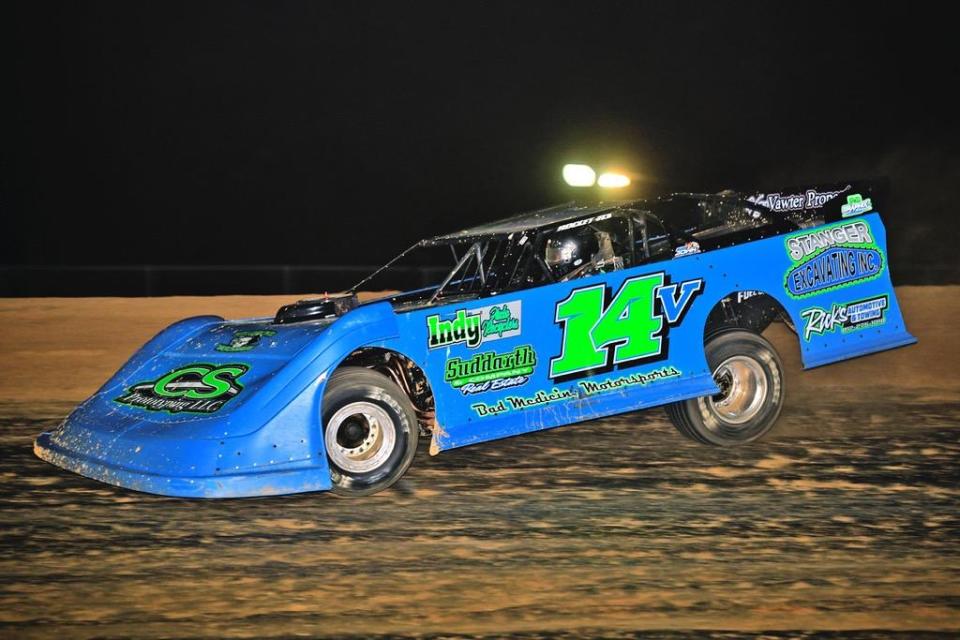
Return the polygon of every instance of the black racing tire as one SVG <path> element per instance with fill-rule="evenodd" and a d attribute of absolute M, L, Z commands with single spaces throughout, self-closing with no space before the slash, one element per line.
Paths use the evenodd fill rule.
<path fill-rule="evenodd" d="M 328 458 L 334 494 L 351 497 L 369 495 L 386 489 L 398 480 L 408 469 L 416 453 L 419 431 L 415 410 L 405 393 L 389 378 L 375 371 L 361 367 L 342 367 L 334 372 L 325 390 L 322 407 L 324 447 Z"/>
<path fill-rule="evenodd" d="M 731 330 L 711 336 L 706 342 L 705 349 L 708 364 L 722 390 L 720 394 L 695 398 L 671 404 L 665 407 L 668 417 L 680 433 L 703 444 L 728 447 L 749 443 L 765 435 L 774 425 L 782 410 L 785 389 L 782 363 L 775 349 L 766 339 L 755 333 L 739 330 Z"/>

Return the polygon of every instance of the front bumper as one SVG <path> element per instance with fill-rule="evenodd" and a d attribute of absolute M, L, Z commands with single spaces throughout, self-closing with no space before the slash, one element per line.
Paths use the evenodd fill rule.
<path fill-rule="evenodd" d="M 325 458 L 318 454 L 313 457 L 277 459 L 278 448 L 266 443 L 258 433 L 249 437 L 223 440 L 161 440 L 139 436 L 125 437 L 90 429 L 69 420 L 57 429 L 40 434 L 34 442 L 34 453 L 42 460 L 89 478 L 128 489 L 167 496 L 194 498 L 222 498 L 266 496 L 325 490 L 332 486 Z M 230 458 L 247 459 L 248 464 L 229 467 L 226 463 Z M 248 456 L 258 461 L 250 469 Z"/>
<path fill-rule="evenodd" d="M 34 453 L 44 461 L 86 477 L 116 486 L 143 492 L 167 496 L 191 498 L 230 498 L 280 495 L 303 492 L 327 490 L 331 485 L 329 476 L 316 469 L 306 469 L 191 477 L 177 477 L 129 470 L 68 451 L 51 443 L 51 432 L 43 432 L 34 443 Z"/>

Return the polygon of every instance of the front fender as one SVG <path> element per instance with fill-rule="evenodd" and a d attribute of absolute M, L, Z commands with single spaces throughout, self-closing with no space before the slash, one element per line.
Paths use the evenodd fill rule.
<path fill-rule="evenodd" d="M 129 372 L 139 369 L 149 360 L 169 346 L 181 341 L 198 332 L 203 328 L 224 321 L 223 317 L 212 315 L 203 315 L 190 317 L 175 322 L 159 332 L 132 355 L 100 388 L 95 395 L 114 384 Z"/>
<path fill-rule="evenodd" d="M 133 417 L 128 413 L 74 412 L 58 429 L 40 435 L 35 444 L 35 453 L 44 460 L 104 482 L 146 492 L 185 497 L 236 497 L 274 495 L 329 489 L 331 484 L 324 445 L 320 409 L 326 382 L 335 367 L 356 348 L 396 337 L 398 333 L 395 313 L 387 302 L 361 306 L 334 322 L 259 385 L 251 397 L 234 411 L 218 417 L 172 422 L 152 421 L 148 415 Z M 217 319 L 206 317 L 176 323 L 148 343 L 110 380 L 115 380 L 123 371 L 139 367 L 166 346 Z M 97 420 L 116 425 L 104 430 Z"/>
<path fill-rule="evenodd" d="M 359 348 L 394 338 L 399 335 L 397 319 L 390 304 L 386 301 L 361 306 L 346 314 L 335 322 L 280 370 L 242 407 L 233 414 L 239 423 L 255 416 L 275 416 L 299 399 L 309 396 L 312 409 L 318 409 L 326 382 L 333 370 L 351 353 Z"/>

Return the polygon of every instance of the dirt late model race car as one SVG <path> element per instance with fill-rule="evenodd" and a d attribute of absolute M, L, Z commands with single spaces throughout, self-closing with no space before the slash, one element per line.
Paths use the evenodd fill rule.
<path fill-rule="evenodd" d="M 420 437 L 431 437 L 430 453 L 663 404 L 680 433 L 706 444 L 729 446 L 754 441 L 774 426 L 785 398 L 781 358 L 760 333 L 773 322 L 783 322 L 796 332 L 804 366 L 810 368 L 916 342 L 907 331 L 891 283 L 884 228 L 877 210 L 880 188 L 867 182 L 751 194 L 676 194 L 658 199 L 583 206 L 569 203 L 421 241 L 347 293 L 287 304 L 272 317 L 231 321 L 215 316 L 192 317 L 171 325 L 143 346 L 118 372 L 56 428 L 37 437 L 34 450 L 40 458 L 90 478 L 141 491 L 184 497 L 242 497 L 325 490 L 348 495 L 370 494 L 392 485 L 410 466 Z M 381 282 L 405 262 L 435 265 L 437 251 L 451 266 L 432 284 L 359 304 L 355 291 L 387 289 Z"/>

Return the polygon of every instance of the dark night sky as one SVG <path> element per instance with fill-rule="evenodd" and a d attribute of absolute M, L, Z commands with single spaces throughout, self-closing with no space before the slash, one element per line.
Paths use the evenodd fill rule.
<path fill-rule="evenodd" d="M 873 4 L 815 3 L 439 3 L 43 3 L 29 2 L 4 11 L 5 110 L 2 161 L 3 264 L 374 264 L 418 238 L 567 199 L 558 171 L 565 160 L 618 161 L 643 174 L 638 193 L 765 187 L 884 174 L 891 177 L 895 199 L 887 216 L 895 259 L 957 264 L 956 197 L 960 176 L 956 90 L 959 69 L 955 30 L 945 17 L 911 2 L 880 11 Z"/>

